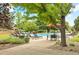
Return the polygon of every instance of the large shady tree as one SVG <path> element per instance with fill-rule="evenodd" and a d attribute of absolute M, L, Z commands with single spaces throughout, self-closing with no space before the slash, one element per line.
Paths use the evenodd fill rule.
<path fill-rule="evenodd" d="M 54 25 L 60 29 L 61 35 L 61 46 L 65 47 L 66 45 L 67 47 L 66 42 L 65 27 L 65 16 L 69 13 L 71 8 L 72 8 L 72 4 L 66 3 L 63 4 L 63 3 L 47 4 L 41 3 L 32 3 L 30 4 L 13 4 L 16 8 L 16 6 L 20 6 L 26 9 L 29 14 L 35 13 L 36 15 L 37 13 L 37 18 L 43 21 L 48 24 L 50 24 L 50 23 Z M 57 23 L 61 24 L 59 25 L 61 26 L 57 26 Z"/>
<path fill-rule="evenodd" d="M 61 35 L 61 46 L 64 46 L 62 47 L 67 46 L 66 43 L 66 39 L 65 28 L 66 28 L 65 23 L 65 19 L 66 15 L 70 13 L 70 9 L 73 7 L 72 4 L 66 3 L 65 4 L 61 3 L 62 4 L 55 4 L 55 5 L 58 9 L 60 13 L 59 12 L 61 23 L 61 29 L 60 27 Z"/>

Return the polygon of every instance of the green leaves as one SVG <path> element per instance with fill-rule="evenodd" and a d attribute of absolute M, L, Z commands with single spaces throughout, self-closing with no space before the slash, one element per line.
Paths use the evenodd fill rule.
<path fill-rule="evenodd" d="M 35 19 L 42 21 L 45 23 L 49 24 L 50 23 L 55 24 L 60 23 L 60 20 L 62 16 L 66 16 L 69 12 L 72 6 L 72 4 L 66 3 L 62 4 L 64 3 L 44 3 L 46 4 L 42 3 L 29 3 L 31 4 L 27 3 L 22 3 L 20 4 L 14 4 L 15 8 L 16 6 L 20 6 L 26 9 L 28 11 L 25 13 L 32 14 L 37 14 L 37 15 Z M 31 20 L 33 18 L 32 16 Z"/>
<path fill-rule="evenodd" d="M 38 26 L 34 23 L 30 21 L 24 21 L 20 23 L 18 28 L 23 30 L 26 31 L 34 31 L 38 29 Z"/>
<path fill-rule="evenodd" d="M 75 23 L 74 27 L 76 31 L 79 31 L 79 15 L 76 20 L 75 18 L 74 24 Z"/>

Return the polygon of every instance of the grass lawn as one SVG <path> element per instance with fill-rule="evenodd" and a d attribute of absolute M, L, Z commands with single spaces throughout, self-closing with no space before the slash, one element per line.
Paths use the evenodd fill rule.
<path fill-rule="evenodd" d="M 4 34 L 0 34 L 0 42 L 1 44 L 6 43 L 19 44 L 28 42 L 27 43 L 29 42 L 29 38 L 24 38 L 14 37 L 9 34 L 10 33 L 2 33 Z"/>
<path fill-rule="evenodd" d="M 3 39 L 5 39 L 9 37 L 9 34 L 0 34 L 0 40 Z"/>
<path fill-rule="evenodd" d="M 8 44 L 4 41 L 3 40 L 10 41 L 8 39 L 10 36 L 10 34 L 5 33 L 7 34 L 2 34 L 0 33 L 0 50 L 6 49 L 16 46 L 18 46 L 18 44 L 9 44 L 8 42 Z M 2 40 L 3 42 L 1 43 Z M 13 41 L 12 40 L 12 42 L 13 42 Z"/>

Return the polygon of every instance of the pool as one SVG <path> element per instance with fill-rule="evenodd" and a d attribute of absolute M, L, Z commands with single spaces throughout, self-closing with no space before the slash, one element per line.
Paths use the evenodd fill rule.
<path fill-rule="evenodd" d="M 53 35 L 54 33 L 38 33 L 37 36 L 44 36 Z M 55 33 L 57 35 L 61 34 L 59 33 Z M 31 34 L 31 36 L 34 36 L 34 34 Z"/>

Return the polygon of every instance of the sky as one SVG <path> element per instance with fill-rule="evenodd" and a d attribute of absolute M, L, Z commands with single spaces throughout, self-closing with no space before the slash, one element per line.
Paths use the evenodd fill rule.
<path fill-rule="evenodd" d="M 73 8 L 71 13 L 66 16 L 66 21 L 68 21 L 70 26 L 73 26 L 74 25 L 74 21 L 79 15 L 79 3 L 74 3 L 76 4 L 72 4 L 76 7 L 74 8 Z"/>

